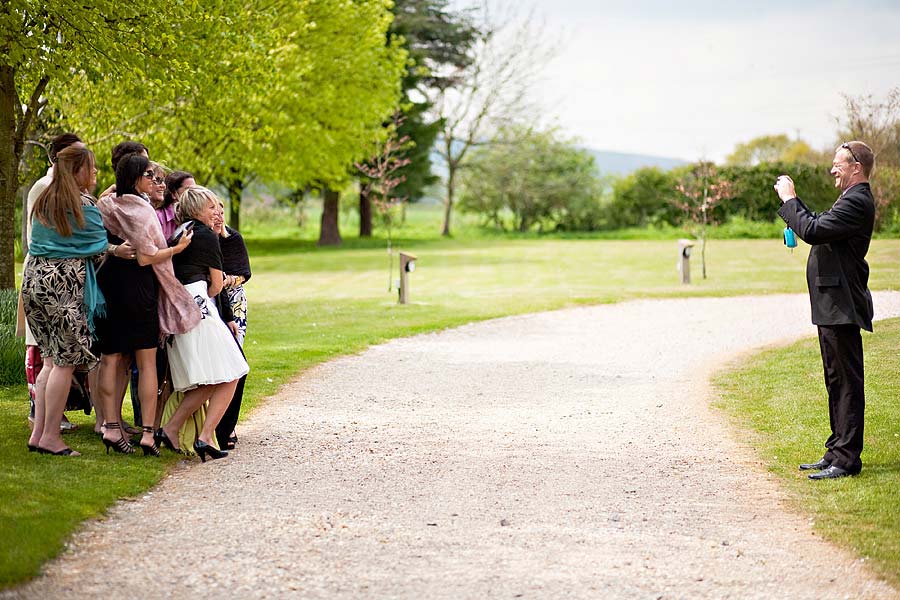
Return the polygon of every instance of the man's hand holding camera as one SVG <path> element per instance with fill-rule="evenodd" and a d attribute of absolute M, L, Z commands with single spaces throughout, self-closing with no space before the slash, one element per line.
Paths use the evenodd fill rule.
<path fill-rule="evenodd" d="M 781 175 L 776 180 L 774 188 L 782 202 L 783 203 L 791 199 L 796 197 L 794 183 L 788 175 Z"/>

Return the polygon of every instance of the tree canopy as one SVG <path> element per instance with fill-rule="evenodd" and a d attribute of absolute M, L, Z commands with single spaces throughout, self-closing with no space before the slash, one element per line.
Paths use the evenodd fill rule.
<path fill-rule="evenodd" d="M 11 0 L 0 11 L 0 130 L 5 134 L 0 145 L 0 224 L 4 233 L 0 255 L 0 286 L 13 285 L 13 238 L 16 189 L 24 145 L 40 111 L 52 109 L 61 125 L 79 134 L 95 150 L 102 165 L 110 147 L 128 137 L 144 141 L 154 158 L 194 173 L 203 183 L 242 184 L 256 176 L 296 188 L 307 184 L 338 185 L 348 180 L 354 163 L 368 155 L 382 136 L 382 124 L 396 110 L 408 56 L 388 30 L 393 18 L 390 0 L 209 0 L 200 8 L 196 2 L 152 0 L 135 5 L 99 0 L 84 4 L 61 1 Z"/>
<path fill-rule="evenodd" d="M 795 163 L 799 162 L 814 164 L 820 162 L 822 157 L 820 153 L 815 152 L 807 143 L 799 139 L 793 140 L 783 133 L 775 135 L 765 135 L 754 138 L 748 142 L 737 144 L 733 152 L 726 159 L 726 164 L 736 166 L 753 166 L 763 163 L 786 162 Z"/>
<path fill-rule="evenodd" d="M 509 224 L 515 230 L 524 232 L 536 227 L 540 230 L 567 228 L 570 213 L 578 213 L 584 205 L 594 203 L 599 193 L 599 183 L 593 157 L 589 152 L 577 149 L 569 140 L 562 139 L 554 130 L 536 131 L 517 125 L 502 129 L 492 145 L 476 148 L 470 156 L 468 167 L 462 174 L 463 193 L 460 202 L 463 210 L 482 214 L 497 227 L 505 230 Z"/>

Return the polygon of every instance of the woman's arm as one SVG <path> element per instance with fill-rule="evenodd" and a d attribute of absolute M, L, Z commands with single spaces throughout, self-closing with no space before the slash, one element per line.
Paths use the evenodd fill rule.
<path fill-rule="evenodd" d="M 139 265 L 144 266 L 156 264 L 172 258 L 176 254 L 180 253 L 190 244 L 193 232 L 189 231 L 184 235 L 182 235 L 175 247 L 161 249 L 154 255 L 147 255 L 140 252 L 136 252 L 136 258 Z"/>
<path fill-rule="evenodd" d="M 208 285 L 208 297 L 213 298 L 220 293 L 224 286 L 224 273 L 219 269 L 209 267 L 210 281 Z"/>

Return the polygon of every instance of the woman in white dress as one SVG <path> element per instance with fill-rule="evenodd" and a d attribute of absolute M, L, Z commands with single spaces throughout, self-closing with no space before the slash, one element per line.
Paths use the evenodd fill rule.
<path fill-rule="evenodd" d="M 156 433 L 157 442 L 174 451 L 181 451 L 171 440 L 178 440 L 178 432 L 187 419 L 208 402 L 203 426 L 192 447 L 205 463 L 206 457 L 224 458 L 228 453 L 215 447 L 215 431 L 233 396 L 238 379 L 249 372 L 249 368 L 231 332 L 221 319 L 212 299 L 222 290 L 224 283 L 221 253 L 217 236 L 211 228 L 218 210 L 219 200 L 209 189 L 193 185 L 181 195 L 176 211 L 177 219 L 181 224 L 192 223 L 193 235 L 191 245 L 173 260 L 176 277 L 193 297 L 203 316 L 199 325 L 186 333 L 174 336 L 168 351 L 173 390 L 185 393 L 182 401 L 169 420 Z"/>

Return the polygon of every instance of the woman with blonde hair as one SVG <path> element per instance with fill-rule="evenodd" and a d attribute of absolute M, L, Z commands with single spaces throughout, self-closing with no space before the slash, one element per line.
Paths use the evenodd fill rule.
<path fill-rule="evenodd" d="M 65 456 L 80 456 L 77 452 L 66 446 L 60 435 L 60 424 L 75 369 L 88 370 L 97 364 L 97 358 L 90 350 L 94 316 L 103 310 L 104 299 L 97 285 L 94 269 L 101 255 L 109 249 L 101 216 L 90 193 L 96 186 L 96 170 L 93 152 L 80 144 L 67 147 L 58 153 L 52 181 L 36 201 L 31 214 L 32 224 L 31 244 L 23 275 L 22 296 L 26 318 L 43 357 L 44 365 L 36 381 L 35 422 L 28 444 L 29 451 Z"/>
<path fill-rule="evenodd" d="M 228 453 L 216 447 L 215 430 L 231 401 L 238 379 L 249 372 L 249 368 L 231 332 L 219 315 L 213 299 L 222 290 L 224 283 L 222 257 L 218 239 L 212 228 L 217 215 L 219 200 L 208 188 L 193 186 L 181 193 L 176 211 L 179 223 L 192 227 L 193 237 L 191 245 L 174 260 L 175 273 L 201 311 L 202 319 L 198 326 L 185 333 L 174 336 L 168 351 L 173 390 L 184 393 L 183 399 L 168 421 L 156 434 L 157 441 L 175 452 L 181 450 L 173 441 L 186 420 L 208 402 L 208 406 L 202 428 L 192 446 L 204 463 L 208 455 L 215 459 L 226 457 Z"/>

